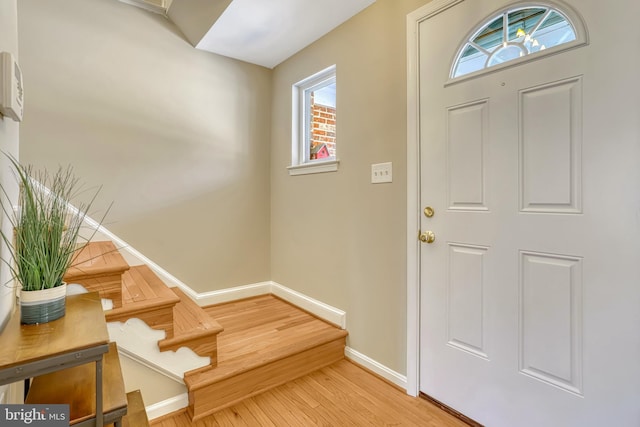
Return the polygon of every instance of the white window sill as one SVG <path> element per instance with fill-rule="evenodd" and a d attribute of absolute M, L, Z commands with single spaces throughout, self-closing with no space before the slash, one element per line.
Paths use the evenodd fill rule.
<path fill-rule="evenodd" d="M 290 176 L 298 175 L 315 174 L 317 173 L 334 172 L 338 170 L 339 160 L 335 160 L 325 161 L 317 161 L 310 163 L 306 163 L 298 165 L 294 165 L 287 167 Z"/>

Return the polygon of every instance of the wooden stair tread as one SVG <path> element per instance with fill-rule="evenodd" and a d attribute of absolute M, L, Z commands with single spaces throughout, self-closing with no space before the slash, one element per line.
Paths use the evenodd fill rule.
<path fill-rule="evenodd" d="M 114 308 L 106 312 L 107 321 L 115 321 L 111 319 L 119 318 L 131 312 L 146 311 L 165 306 L 175 306 L 180 300 L 155 274 L 148 266 L 144 265 L 134 266 L 124 273 L 122 281 L 123 285 L 122 294 L 123 306 L 119 308 Z"/>
<path fill-rule="evenodd" d="M 69 283 L 85 278 L 90 277 L 94 278 L 119 272 L 123 272 L 129 269 L 129 265 L 111 241 L 98 241 L 94 242 L 90 242 L 79 251 L 74 259 L 73 264 L 64 276 L 64 280 Z"/>
<path fill-rule="evenodd" d="M 207 314 L 204 310 L 178 288 L 172 288 L 171 290 L 180 302 L 175 305 L 173 313 L 174 319 L 173 327 L 174 331 L 173 337 L 166 338 L 158 342 L 158 346 L 161 351 L 176 350 L 181 347 L 190 347 L 197 355 L 211 358 L 211 366 L 217 366 L 218 353 L 217 336 L 223 331 L 223 327 L 214 319 Z"/>
<path fill-rule="evenodd" d="M 40 376 L 33 379 L 25 404 L 70 404 L 70 424 L 72 425 L 96 417 L 96 388 L 95 383 L 96 373 L 96 363 L 92 362 Z M 105 423 L 113 422 L 127 413 L 127 402 L 121 368 L 116 343 L 110 343 L 108 352 L 103 356 L 103 410 Z"/>
<path fill-rule="evenodd" d="M 251 357 L 257 353 L 272 351 L 278 347 L 288 347 L 292 344 L 307 347 L 307 343 L 299 343 L 301 335 L 319 336 L 323 333 L 340 336 L 346 332 L 272 295 L 266 295 L 248 299 L 207 307 L 206 311 L 212 317 L 217 319 L 225 329 L 219 338 L 220 364 L 225 363 L 230 360 L 241 359 L 246 356 Z"/>
<path fill-rule="evenodd" d="M 148 266 L 142 265 L 132 267 L 122 275 L 122 305 L 105 312 L 106 322 L 124 322 L 131 318 L 137 318 L 143 321 L 151 328 L 165 331 L 167 337 L 173 337 L 173 313 L 174 307 L 180 300 Z"/>
<path fill-rule="evenodd" d="M 127 415 L 122 420 L 122 427 L 142 427 L 149 426 L 149 422 L 140 390 L 136 390 L 126 394 L 128 405 Z"/>
<path fill-rule="evenodd" d="M 188 296 L 178 288 L 170 289 L 181 302 L 175 306 L 175 311 L 177 315 L 174 319 L 175 330 L 174 328 L 175 335 L 186 335 L 200 332 L 210 334 L 217 334 L 223 331 L 223 327 L 214 319 L 210 316 Z"/>

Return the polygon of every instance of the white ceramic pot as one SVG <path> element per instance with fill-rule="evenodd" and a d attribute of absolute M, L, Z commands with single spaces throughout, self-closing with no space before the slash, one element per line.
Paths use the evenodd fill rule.
<path fill-rule="evenodd" d="M 65 315 L 66 301 L 66 284 L 48 289 L 33 291 L 28 291 L 20 290 L 21 324 L 27 324 L 46 323 L 60 318 Z"/>

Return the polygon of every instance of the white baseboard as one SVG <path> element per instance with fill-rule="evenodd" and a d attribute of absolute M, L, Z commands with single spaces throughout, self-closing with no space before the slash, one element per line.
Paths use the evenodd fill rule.
<path fill-rule="evenodd" d="M 171 413 L 179 410 L 188 406 L 188 393 L 184 393 L 154 404 L 150 405 L 145 408 L 149 421 Z"/>
<path fill-rule="evenodd" d="M 271 282 L 261 282 L 259 283 L 246 285 L 230 288 L 202 293 L 198 293 L 191 291 L 194 293 L 188 295 L 200 306 L 204 306 L 224 303 L 271 293 Z"/>
<path fill-rule="evenodd" d="M 405 390 L 407 389 L 407 377 L 396 372 L 359 352 L 347 346 L 345 349 L 345 357 L 362 366 Z"/>
<path fill-rule="evenodd" d="M 277 283 L 271 281 L 271 293 L 298 307 L 303 309 L 326 321 L 338 326 L 342 329 L 346 329 L 346 312 L 300 293 Z"/>

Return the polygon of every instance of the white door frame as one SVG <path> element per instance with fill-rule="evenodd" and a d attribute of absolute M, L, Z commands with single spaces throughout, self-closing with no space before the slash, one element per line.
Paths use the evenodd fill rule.
<path fill-rule="evenodd" d="M 420 143 L 419 122 L 420 113 L 419 96 L 419 26 L 425 20 L 463 1 L 464 0 L 434 0 L 415 11 L 407 15 L 407 369 L 407 393 L 412 396 L 419 395 L 420 325 L 420 246 L 417 236 L 420 228 L 421 219 L 420 214 Z"/>

